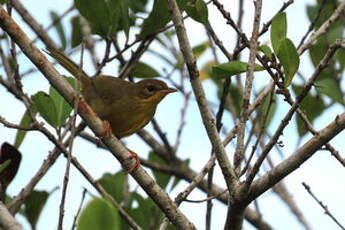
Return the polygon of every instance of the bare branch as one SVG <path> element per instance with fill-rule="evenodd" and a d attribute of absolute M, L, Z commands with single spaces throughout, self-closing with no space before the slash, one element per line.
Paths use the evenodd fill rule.
<path fill-rule="evenodd" d="M 28 57 L 44 75 L 48 80 L 52 86 L 56 88 L 61 95 L 62 95 L 72 106 L 76 96 L 74 91 L 67 81 L 57 72 L 51 63 L 47 61 L 46 57 L 34 46 L 26 35 L 16 23 L 11 18 L 4 9 L 0 6 L 0 27 L 7 32 Z M 171 222 L 175 224 L 180 229 L 195 229 L 195 227 L 180 211 L 165 192 L 161 189 L 142 167 L 138 167 L 132 174 L 133 177 L 147 193 L 156 203 L 167 216 Z M 111 135 L 111 136 L 103 138 L 103 141 L 111 152 L 121 163 L 128 171 L 135 163 L 128 151 L 115 136 Z M 87 123 L 97 136 L 102 136 L 106 128 L 103 123 L 86 103 L 82 97 L 79 102 L 79 108 L 78 113 Z"/>
<path fill-rule="evenodd" d="M 235 175 L 220 139 L 218 132 L 207 101 L 205 95 L 201 82 L 199 78 L 199 72 L 196 65 L 196 61 L 191 48 L 186 32 L 180 11 L 177 4 L 175 0 L 167 0 L 169 8 L 171 12 L 176 31 L 180 46 L 181 51 L 184 57 L 189 73 L 190 77 L 190 81 L 197 101 L 204 125 L 210 140 L 223 174 L 225 178 L 227 185 L 230 191 L 232 191 L 237 183 L 237 180 Z"/>
<path fill-rule="evenodd" d="M 18 222 L 11 214 L 3 203 L 0 200 L 0 225 L 3 229 L 10 230 L 21 230 L 23 229 L 21 225 Z"/>
<path fill-rule="evenodd" d="M 343 230 L 345 230 L 345 228 L 334 216 L 329 210 L 327 206 L 322 203 L 311 190 L 310 186 L 308 185 L 304 182 L 302 182 L 303 187 L 306 189 L 306 190 L 319 205 L 321 206 L 325 213 L 327 215 Z"/>
<path fill-rule="evenodd" d="M 298 51 L 298 52 L 300 55 L 304 53 L 305 50 L 309 48 L 316 39 L 323 34 L 325 34 L 329 28 L 335 21 L 339 19 L 340 16 L 343 12 L 345 8 L 345 0 L 343 0 L 341 3 L 330 17 L 329 19 L 325 21 L 319 29 L 312 35 L 310 37 L 307 41 L 308 42 L 304 43 Z"/>

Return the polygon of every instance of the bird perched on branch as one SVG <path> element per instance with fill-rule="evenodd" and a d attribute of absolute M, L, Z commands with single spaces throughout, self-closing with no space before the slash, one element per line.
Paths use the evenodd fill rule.
<path fill-rule="evenodd" d="M 110 131 L 119 139 L 123 137 L 128 136 L 139 131 L 152 120 L 158 104 L 167 94 L 175 92 L 177 89 L 169 88 L 165 82 L 155 79 L 145 79 L 135 83 L 111 76 L 104 75 L 100 75 L 90 78 L 84 71 L 80 71 L 79 66 L 61 52 L 47 48 L 47 53 L 55 59 L 76 78 L 80 77 L 82 95 L 93 110 L 105 123 Z M 136 164 L 130 171 L 134 171 L 139 165 L 139 159 L 136 153 L 129 150 L 132 156 L 136 160 Z"/>

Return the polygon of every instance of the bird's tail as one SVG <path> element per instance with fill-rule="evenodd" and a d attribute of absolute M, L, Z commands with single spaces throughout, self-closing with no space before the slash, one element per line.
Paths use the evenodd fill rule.
<path fill-rule="evenodd" d="M 82 70 L 80 70 L 79 66 L 61 52 L 55 50 L 50 48 L 47 48 L 47 49 L 45 52 L 54 58 L 60 64 L 67 70 L 76 78 L 78 78 L 80 75 L 80 80 L 83 88 L 87 88 L 91 83 L 91 78 Z"/>

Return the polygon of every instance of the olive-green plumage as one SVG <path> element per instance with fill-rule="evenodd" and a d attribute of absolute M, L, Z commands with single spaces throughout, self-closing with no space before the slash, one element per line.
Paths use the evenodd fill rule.
<path fill-rule="evenodd" d="M 143 128 L 154 116 L 158 104 L 167 94 L 177 91 L 174 89 L 170 88 L 162 81 L 154 79 L 145 79 L 135 83 L 111 76 L 99 75 L 95 77 L 91 78 L 83 71 L 80 71 L 77 65 L 62 53 L 49 48 L 47 53 L 55 59 L 67 70 L 75 77 L 80 76 L 81 86 L 81 93 L 87 102 L 100 118 L 109 122 L 112 129 L 113 134 L 119 138 L 133 134 Z"/>

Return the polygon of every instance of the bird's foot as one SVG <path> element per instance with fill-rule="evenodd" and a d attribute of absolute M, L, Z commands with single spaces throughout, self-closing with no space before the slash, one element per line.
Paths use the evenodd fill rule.
<path fill-rule="evenodd" d="M 131 167 L 128 171 L 128 173 L 132 173 L 133 172 L 138 168 L 140 164 L 140 160 L 137 154 L 134 152 L 128 149 L 127 149 L 130 153 L 131 154 L 131 158 L 135 160 L 135 162 L 134 166 Z"/>
<path fill-rule="evenodd" d="M 110 124 L 107 120 L 103 120 L 103 123 L 105 128 L 101 135 L 100 134 L 100 138 L 101 140 L 107 137 L 110 137 L 112 134 L 112 130 Z"/>

